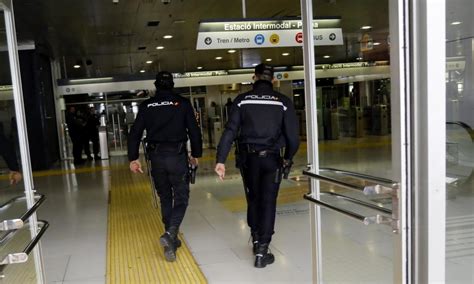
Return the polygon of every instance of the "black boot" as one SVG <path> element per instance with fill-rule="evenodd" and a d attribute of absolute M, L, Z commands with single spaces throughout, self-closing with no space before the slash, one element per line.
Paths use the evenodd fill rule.
<path fill-rule="evenodd" d="M 176 249 L 182 246 L 182 244 L 178 237 L 176 237 L 175 240 L 174 239 Z"/>
<path fill-rule="evenodd" d="M 160 238 L 160 243 L 162 247 L 163 245 L 165 259 L 169 262 L 174 262 L 176 259 L 176 251 L 178 243 L 176 242 L 178 230 L 176 227 L 170 227 Z"/>
<path fill-rule="evenodd" d="M 258 241 L 258 234 L 256 232 L 252 232 L 251 234 L 253 249 L 253 254 L 255 255 L 257 253 Z"/>
<path fill-rule="evenodd" d="M 265 266 L 273 263 L 275 259 L 273 254 L 269 253 L 268 248 L 269 244 L 268 243 L 262 244 L 264 243 L 259 243 L 257 247 L 255 263 L 254 266 L 257 268 L 262 268 L 267 267 Z"/>

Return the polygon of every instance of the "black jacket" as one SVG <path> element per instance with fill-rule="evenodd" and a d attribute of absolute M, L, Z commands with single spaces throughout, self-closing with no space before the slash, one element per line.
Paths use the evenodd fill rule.
<path fill-rule="evenodd" d="M 176 142 L 186 142 L 189 136 L 191 144 L 191 155 L 197 158 L 202 156 L 202 139 L 200 130 L 190 101 L 178 95 L 173 94 L 173 91 L 161 90 L 157 92 L 156 96 L 145 101 L 141 104 L 135 121 L 130 131 L 128 143 L 128 157 L 130 161 L 138 159 L 139 155 L 139 148 L 144 129 L 147 133 L 147 141 L 150 143 Z"/>
<path fill-rule="evenodd" d="M 16 156 L 15 150 L 13 145 L 9 139 L 4 136 L 6 135 L 0 134 L 0 155 L 3 157 L 7 164 L 8 168 L 12 171 L 19 171 L 19 166 L 17 161 Z"/>
<path fill-rule="evenodd" d="M 278 150 L 285 147 L 284 159 L 292 159 L 299 147 L 299 136 L 298 123 L 295 110 L 293 104 L 289 98 L 273 90 L 272 84 L 268 81 L 261 80 L 254 83 L 252 91 L 239 95 L 235 100 L 231 109 L 231 113 L 217 150 L 217 163 L 224 163 L 231 148 L 233 141 L 237 138 L 239 144 L 250 144 L 259 147 L 263 150 Z"/>

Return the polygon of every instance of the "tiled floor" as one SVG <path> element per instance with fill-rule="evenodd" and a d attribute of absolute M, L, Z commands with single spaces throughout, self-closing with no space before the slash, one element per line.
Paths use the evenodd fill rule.
<path fill-rule="evenodd" d="M 265 269 L 254 269 L 245 214 L 243 210 L 229 211 L 222 201 L 243 198 L 243 191 L 240 179 L 230 160 L 228 164 L 230 176 L 223 182 L 218 181 L 213 173 L 213 151 L 205 153 L 211 157 L 202 160 L 196 185 L 192 186 L 190 205 L 181 230 L 197 262 L 210 283 L 234 282 L 239 283 L 262 283 L 269 282 L 292 283 L 312 283 L 310 237 L 310 215 L 309 204 L 303 200 L 278 206 L 276 229 L 271 248 L 276 257 L 276 262 Z M 85 173 L 40 177 L 35 179 L 36 187 L 49 198 L 39 212 L 39 217 L 50 221 L 51 226 L 42 244 L 48 283 L 105 283 L 105 258 L 107 218 L 107 196 L 110 171 L 93 171 Z M 322 247 L 324 278 L 326 282 L 365 283 L 392 283 L 392 234 L 388 226 L 365 226 L 340 214 L 323 210 Z M 390 146 L 386 138 L 368 137 L 356 147 L 352 138 L 321 143 L 321 167 L 333 167 L 362 172 L 376 176 L 391 178 Z M 472 254 L 461 258 L 448 259 L 447 274 L 454 283 L 472 283 Z M 455 218 L 462 216 L 474 216 L 472 191 L 460 193 L 459 198 L 448 200 L 448 216 Z M 303 150 L 296 160 L 294 174 L 299 173 L 307 165 Z M 472 240 L 472 230 L 463 223 L 462 232 Z M 282 191 L 295 186 L 295 182 L 285 181 Z M 113 157 L 110 163 L 126 163 L 123 158 Z M 468 217 L 468 226 L 473 225 Z"/>

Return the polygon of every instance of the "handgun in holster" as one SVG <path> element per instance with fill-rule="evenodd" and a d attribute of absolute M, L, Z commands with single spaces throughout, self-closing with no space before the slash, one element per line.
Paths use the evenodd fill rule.
<path fill-rule="evenodd" d="M 198 166 L 192 165 L 190 165 L 189 168 L 189 174 L 190 180 L 190 184 L 195 184 L 196 177 Z"/>
<path fill-rule="evenodd" d="M 282 174 L 284 179 L 288 179 L 293 163 L 293 161 L 291 160 L 287 160 L 289 161 L 284 162 L 282 168 Z"/>

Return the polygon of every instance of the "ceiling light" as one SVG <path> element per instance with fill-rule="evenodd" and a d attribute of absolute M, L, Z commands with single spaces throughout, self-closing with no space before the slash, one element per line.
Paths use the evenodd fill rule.
<path fill-rule="evenodd" d="M 253 63 L 252 66 L 257 66 L 259 64 L 257 63 Z"/>
<path fill-rule="evenodd" d="M 197 69 L 200 70 L 204 68 L 202 66 L 198 66 Z"/>
<path fill-rule="evenodd" d="M 232 50 L 228 50 L 228 53 L 232 54 L 237 52 L 235 51 L 237 50 L 230 49 Z"/>
<path fill-rule="evenodd" d="M 215 57 L 216 60 L 221 60 L 223 58 L 219 56 L 220 57 Z"/>
<path fill-rule="evenodd" d="M 81 67 L 81 65 L 77 64 L 73 66 L 76 70 L 77 69 Z"/>
<path fill-rule="evenodd" d="M 459 25 L 463 22 L 457 21 L 453 22 L 452 21 L 451 25 Z"/>
<path fill-rule="evenodd" d="M 301 95 L 299 94 L 294 94 L 294 97 L 299 97 Z"/>
<path fill-rule="evenodd" d="M 145 62 L 148 64 L 150 64 L 154 62 L 150 60 Z"/>
<path fill-rule="evenodd" d="M 364 59 L 361 57 L 357 57 L 356 60 L 360 61 L 360 60 Z"/>
<path fill-rule="evenodd" d="M 267 58 L 266 60 L 265 58 L 265 61 L 270 62 L 273 60 L 271 58 Z"/>
<path fill-rule="evenodd" d="M 162 37 L 165 39 L 170 39 L 174 37 L 171 35 L 166 35 Z"/>
<path fill-rule="evenodd" d="M 380 45 L 382 43 L 378 42 L 374 42 L 373 45 L 376 46 Z"/>
<path fill-rule="evenodd" d="M 332 56 L 326 55 L 322 57 L 325 58 L 327 59 L 331 57 Z"/>
<path fill-rule="evenodd" d="M 140 73 L 145 73 L 145 70 L 140 70 Z"/>
<path fill-rule="evenodd" d="M 156 49 L 160 50 L 164 49 L 164 46 L 157 46 Z"/>
<path fill-rule="evenodd" d="M 291 54 L 289 53 L 282 53 L 282 56 L 289 56 Z"/>
<path fill-rule="evenodd" d="M 364 30 L 368 30 L 372 28 L 372 26 L 362 26 L 361 29 Z"/>

